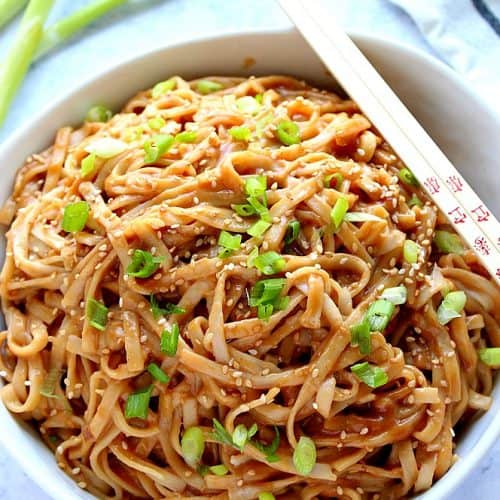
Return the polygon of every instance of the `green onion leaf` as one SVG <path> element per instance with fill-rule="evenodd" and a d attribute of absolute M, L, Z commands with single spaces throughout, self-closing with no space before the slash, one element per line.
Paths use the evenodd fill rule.
<path fill-rule="evenodd" d="M 255 95 L 255 99 L 259 104 L 263 104 L 263 94 L 261 93 Z"/>
<path fill-rule="evenodd" d="M 180 333 L 179 327 L 177 323 L 173 323 L 171 330 L 164 329 L 162 333 L 160 340 L 160 348 L 161 352 L 166 354 L 167 356 L 172 357 L 176 354 L 178 346 L 178 341 Z"/>
<path fill-rule="evenodd" d="M 104 138 L 95 139 L 84 148 L 85 151 L 89 153 L 94 153 L 98 157 L 105 159 L 108 159 L 116 156 L 126 150 L 128 146 L 125 142 L 115 139 L 107 137 L 102 137 Z"/>
<path fill-rule="evenodd" d="M 456 234 L 451 233 L 443 230 L 437 230 L 435 233 L 434 239 L 433 241 L 436 246 L 440 252 L 448 254 L 449 253 L 454 253 L 460 255 L 464 253 L 465 249 L 461 241 L 460 237 Z"/>
<path fill-rule="evenodd" d="M 421 248 L 417 243 L 412 240 L 406 240 L 404 241 L 403 254 L 404 259 L 407 263 L 412 264 L 417 263 Z"/>
<path fill-rule="evenodd" d="M 259 220 L 250 227 L 246 232 L 250 235 L 254 237 L 262 237 L 272 224 L 261 219 L 262 220 Z"/>
<path fill-rule="evenodd" d="M 155 363 L 150 363 L 147 368 L 148 371 L 154 379 L 158 380 L 159 382 L 167 384 L 170 380 L 170 377 Z"/>
<path fill-rule="evenodd" d="M 289 222 L 285 236 L 285 245 L 289 245 L 294 242 L 297 238 L 300 230 L 300 222 L 296 220 Z"/>
<path fill-rule="evenodd" d="M 205 441 L 203 432 L 201 428 L 194 426 L 186 429 L 181 439 L 181 448 L 183 457 L 186 462 L 187 463 L 192 466 L 196 465 L 200 460 L 203 454 L 205 447 Z"/>
<path fill-rule="evenodd" d="M 213 426 L 213 432 L 211 436 L 215 441 L 228 445 L 233 446 L 232 436 L 225 428 L 217 419 L 213 418 L 212 420 Z"/>
<path fill-rule="evenodd" d="M 462 291 L 456 291 L 452 292 L 449 292 L 441 303 L 438 309 L 437 314 L 438 320 L 440 324 L 445 325 L 450 321 L 455 318 L 460 317 L 467 300 L 465 293 Z"/>
<path fill-rule="evenodd" d="M 371 340 L 370 325 L 366 318 L 360 323 L 355 325 L 350 328 L 351 332 L 351 346 L 359 346 L 359 350 L 361 354 L 365 355 L 370 354 L 371 350 Z"/>
<path fill-rule="evenodd" d="M 297 144 L 301 142 L 300 131 L 298 126 L 294 121 L 283 120 L 277 125 L 276 132 L 277 137 L 281 143 L 287 146 Z"/>
<path fill-rule="evenodd" d="M 492 348 L 485 348 L 479 349 L 478 354 L 481 361 L 486 365 L 496 367 L 500 366 L 500 347 L 494 347 Z"/>
<path fill-rule="evenodd" d="M 58 398 L 55 392 L 62 372 L 61 370 L 56 368 L 52 368 L 47 375 L 44 380 L 41 386 L 40 391 L 40 395 L 41 395 L 47 398 Z"/>
<path fill-rule="evenodd" d="M 267 206 L 267 200 L 264 200 L 264 203 L 262 203 L 255 197 L 251 196 L 247 198 L 250 206 L 254 209 L 255 213 L 259 215 L 261 219 L 269 223 L 271 220 Z"/>
<path fill-rule="evenodd" d="M 275 496 L 272 493 L 268 492 L 260 492 L 258 496 L 258 500 L 275 500 Z"/>
<path fill-rule="evenodd" d="M 263 444 L 259 441 L 253 440 L 249 442 L 265 455 L 268 462 L 270 463 L 279 461 L 279 457 L 276 455 L 276 451 L 278 450 L 280 442 L 280 437 L 279 428 L 276 426 L 274 426 L 275 435 L 272 442 L 268 445 Z"/>
<path fill-rule="evenodd" d="M 217 82 L 212 81 L 208 80 L 199 80 L 195 85 L 196 91 L 200 93 L 201 94 L 206 95 L 220 90 L 223 89 L 223 85 Z"/>
<path fill-rule="evenodd" d="M 245 425 L 241 424 L 240 424 L 238 425 L 237 425 L 233 432 L 232 437 L 232 441 L 234 445 L 235 446 L 240 449 L 240 452 L 242 450 L 246 443 L 248 439 L 248 430 Z"/>
<path fill-rule="evenodd" d="M 342 182 L 343 184 L 344 179 L 343 175 L 339 173 L 336 173 L 328 175 L 324 178 L 324 186 L 327 188 L 332 188 L 332 187 L 338 190 L 342 187 Z"/>
<path fill-rule="evenodd" d="M 112 111 L 104 106 L 100 105 L 92 106 L 87 113 L 85 120 L 89 122 L 107 122 L 113 115 Z"/>
<path fill-rule="evenodd" d="M 351 222 L 356 222 L 377 221 L 381 221 L 385 220 L 383 219 L 382 218 L 369 213 L 361 212 L 350 212 L 346 213 L 343 220 Z"/>
<path fill-rule="evenodd" d="M 271 304 L 259 304 L 257 307 L 257 315 L 259 319 L 266 321 L 268 321 L 272 314 L 274 310 L 274 306 Z"/>
<path fill-rule="evenodd" d="M 200 463 L 196 469 L 198 474 L 204 477 L 210 472 L 210 467 L 206 465 Z"/>
<path fill-rule="evenodd" d="M 270 275 L 282 272 L 286 265 L 286 262 L 284 258 L 280 256 L 277 252 L 269 251 L 258 256 L 254 259 L 253 263 L 257 269 L 259 269 L 262 273 L 266 275 Z"/>
<path fill-rule="evenodd" d="M 420 200 L 416 194 L 413 194 L 411 198 L 408 202 L 408 206 L 411 208 L 415 206 L 422 207 L 423 205 L 422 201 Z"/>
<path fill-rule="evenodd" d="M 250 96 L 244 96 L 237 99 L 236 102 L 236 106 L 242 113 L 254 115 L 260 110 L 260 105 L 254 97 Z"/>
<path fill-rule="evenodd" d="M 255 283 L 250 292 L 249 305 L 253 307 L 264 304 L 270 304 L 274 305 L 279 298 L 282 291 L 286 285 L 286 279 L 282 278 L 271 278 L 269 279 L 261 280 Z"/>
<path fill-rule="evenodd" d="M 260 175 L 256 176 L 250 177 L 245 180 L 245 192 L 248 197 L 258 198 L 266 194 L 267 184 L 267 177 L 264 175 Z"/>
<path fill-rule="evenodd" d="M 258 427 L 256 423 L 253 423 L 251 427 L 248 430 L 248 437 L 249 439 L 253 437 L 258 431 Z"/>
<path fill-rule="evenodd" d="M 149 140 L 145 142 L 143 147 L 145 152 L 145 162 L 148 163 L 156 162 L 157 160 L 171 148 L 175 140 L 173 136 L 169 135 L 161 134 L 154 136 Z"/>
<path fill-rule="evenodd" d="M 126 271 L 129 276 L 140 278 L 148 278 L 156 272 L 165 259 L 163 256 L 153 256 L 150 252 L 138 249 L 135 249 L 132 255 L 132 261 L 128 266 Z"/>
<path fill-rule="evenodd" d="M 293 461 L 295 468 L 300 475 L 308 476 L 313 469 L 316 463 L 317 456 L 315 442 L 310 438 L 305 436 L 301 436 L 293 454 Z"/>
<path fill-rule="evenodd" d="M 251 131 L 248 127 L 242 126 L 234 126 L 228 131 L 232 138 L 236 140 L 241 141 L 249 142 L 251 139 L 252 135 Z"/>
<path fill-rule="evenodd" d="M 338 229 L 343 221 L 346 214 L 349 208 L 348 200 L 344 197 L 339 197 L 336 202 L 330 213 L 330 217 L 336 231 Z"/>
<path fill-rule="evenodd" d="M 226 466 L 222 464 L 218 464 L 220 465 L 210 466 L 209 468 L 210 472 L 215 475 L 218 476 L 223 476 L 227 474 L 229 472 Z"/>
<path fill-rule="evenodd" d="M 391 302 L 387 300 L 383 299 L 379 299 L 370 305 L 366 314 L 366 319 L 370 326 L 370 330 L 373 331 L 383 332 L 391 319 L 395 309 L 395 305 Z"/>
<path fill-rule="evenodd" d="M 172 78 L 165 81 L 160 82 L 155 85 L 152 90 L 152 96 L 155 100 L 156 99 L 164 95 L 175 88 L 176 84 L 175 80 Z"/>
<path fill-rule="evenodd" d="M 98 301 L 93 298 L 88 298 L 86 305 L 86 316 L 91 326 L 101 331 L 104 331 L 107 323 L 108 309 L 105 305 Z"/>
<path fill-rule="evenodd" d="M 218 240 L 218 244 L 222 249 L 219 254 L 219 258 L 225 258 L 231 255 L 236 250 L 240 249 L 241 245 L 241 241 L 242 237 L 241 234 L 234 235 L 224 230 L 220 232 Z"/>
<path fill-rule="evenodd" d="M 152 293 L 149 298 L 150 303 L 151 307 L 151 311 L 155 320 L 156 320 L 165 315 L 176 314 L 182 314 L 186 312 L 184 308 L 178 306 L 167 302 L 164 307 L 160 306 L 156 297 Z"/>
<path fill-rule="evenodd" d="M 87 221 L 90 210 L 89 204 L 85 201 L 80 201 L 67 205 L 64 210 L 62 224 L 62 229 L 67 232 L 79 232 L 84 228 Z"/>
<path fill-rule="evenodd" d="M 245 217 L 257 214 L 256 210 L 252 205 L 248 204 L 233 204 L 235 205 L 231 205 L 232 209 L 239 215 Z"/>
<path fill-rule="evenodd" d="M 399 172 L 398 176 L 403 183 L 409 185 L 416 187 L 420 186 L 418 181 L 412 172 L 407 168 L 402 168 Z"/>
<path fill-rule="evenodd" d="M 96 157 L 95 153 L 92 153 L 87 156 L 81 161 L 81 177 L 85 177 L 93 172 L 95 168 L 95 161 Z"/>
<path fill-rule="evenodd" d="M 351 366 L 351 371 L 363 382 L 367 385 L 372 388 L 377 388 L 387 383 L 388 377 L 384 370 L 377 366 L 371 365 L 367 362 L 363 362 Z"/>
<path fill-rule="evenodd" d="M 259 255 L 257 247 L 254 247 L 248 256 L 247 259 L 246 264 L 247 262 L 247 267 L 250 268 L 254 267 L 254 262 L 255 258 Z"/>
<path fill-rule="evenodd" d="M 401 305 L 407 302 L 407 288 L 403 285 L 399 286 L 385 289 L 381 295 L 381 298 L 386 300 L 396 305 Z"/>
<path fill-rule="evenodd" d="M 184 131 L 179 133 L 175 136 L 175 140 L 176 142 L 185 143 L 193 143 L 196 141 L 197 137 L 197 131 L 191 130 L 187 131 Z"/>
<path fill-rule="evenodd" d="M 133 418 L 147 419 L 148 412 L 150 399 L 153 388 L 151 384 L 150 386 L 140 389 L 129 395 L 126 402 L 125 411 L 125 415 L 126 419 Z"/>
<path fill-rule="evenodd" d="M 148 120 L 148 124 L 151 129 L 155 130 L 159 130 L 162 128 L 166 125 L 166 121 L 161 117 L 155 117 Z"/>

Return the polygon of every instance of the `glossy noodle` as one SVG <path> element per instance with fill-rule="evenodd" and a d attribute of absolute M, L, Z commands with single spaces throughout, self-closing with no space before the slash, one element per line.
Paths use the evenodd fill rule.
<path fill-rule="evenodd" d="M 500 347 L 500 292 L 471 251 L 465 248 L 405 167 L 353 102 L 288 77 L 271 76 L 249 79 L 218 77 L 187 82 L 177 76 L 137 95 L 108 122 L 86 121 L 81 128 L 61 128 L 49 150 L 30 156 L 17 175 L 11 198 L 0 213 L 0 221 L 8 227 L 6 256 L 1 277 L 1 297 L 7 329 L 0 334 L 4 405 L 12 412 L 34 423 L 61 467 L 79 486 L 102 498 L 182 498 L 253 499 L 266 492 L 278 498 L 398 499 L 429 488 L 455 463 L 455 435 L 476 412 L 489 409 L 495 363 L 477 355 Z M 454 244 L 437 244 L 436 229 Z"/>

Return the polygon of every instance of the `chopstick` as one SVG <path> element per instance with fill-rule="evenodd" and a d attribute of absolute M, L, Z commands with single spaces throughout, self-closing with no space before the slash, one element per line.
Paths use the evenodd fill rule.
<path fill-rule="evenodd" d="M 500 224 L 494 216 L 431 138 L 338 24 L 331 13 L 315 0 L 279 0 L 281 6 L 301 33 L 343 88 L 357 103 L 366 115 L 416 177 L 428 195 L 448 219 L 450 223 L 475 253 L 496 282 L 500 285 Z"/>

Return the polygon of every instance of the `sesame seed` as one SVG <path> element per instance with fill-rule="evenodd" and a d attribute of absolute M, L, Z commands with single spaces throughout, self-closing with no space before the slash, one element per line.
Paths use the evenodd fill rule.
<path fill-rule="evenodd" d="M 318 368 L 314 368 L 312 371 L 312 378 L 317 378 L 319 374 L 319 370 Z"/>

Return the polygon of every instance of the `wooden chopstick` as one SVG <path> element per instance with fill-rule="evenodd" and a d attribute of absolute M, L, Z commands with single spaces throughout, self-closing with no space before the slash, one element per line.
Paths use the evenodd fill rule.
<path fill-rule="evenodd" d="M 333 14 L 315 0 L 279 0 L 284 10 L 339 83 L 356 102 L 419 181 L 431 199 L 448 218 L 452 225 L 474 251 L 496 282 L 500 285 L 500 225 L 495 217 L 408 110 L 335 20 Z"/>

